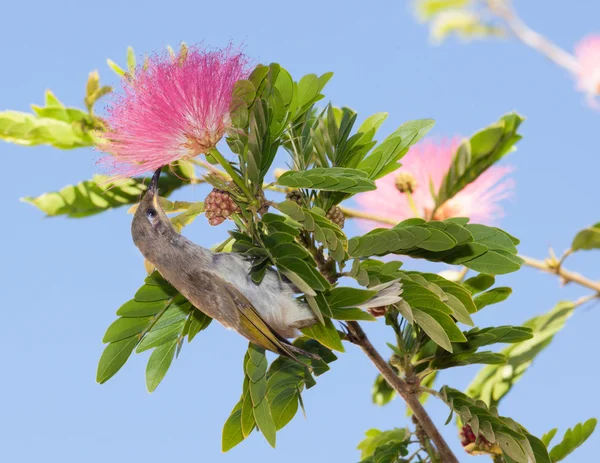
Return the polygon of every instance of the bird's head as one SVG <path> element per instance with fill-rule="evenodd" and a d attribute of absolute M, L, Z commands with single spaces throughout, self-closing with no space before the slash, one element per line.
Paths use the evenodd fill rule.
<path fill-rule="evenodd" d="M 163 239 L 176 233 L 159 201 L 158 188 L 158 183 L 161 172 L 160 167 L 154 174 L 147 190 L 137 208 L 132 223 L 132 235 L 134 243 L 142 252 L 147 258 L 147 253 L 157 246 Z"/>

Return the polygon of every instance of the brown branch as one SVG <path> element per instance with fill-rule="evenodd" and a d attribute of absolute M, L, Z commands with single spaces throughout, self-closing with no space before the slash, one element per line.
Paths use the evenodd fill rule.
<path fill-rule="evenodd" d="M 348 322 L 349 336 L 350 341 L 359 346 L 376 367 L 392 388 L 404 399 L 425 432 L 437 448 L 443 463 L 458 463 L 458 460 L 451 450 L 424 408 L 418 398 L 418 390 L 414 391 L 403 379 L 399 377 L 373 346 L 360 326 L 357 322 L 352 321 Z"/>

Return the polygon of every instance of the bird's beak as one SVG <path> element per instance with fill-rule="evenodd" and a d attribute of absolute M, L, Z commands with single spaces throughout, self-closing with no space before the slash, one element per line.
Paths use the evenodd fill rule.
<path fill-rule="evenodd" d="M 154 174 L 148 187 L 148 192 L 152 193 L 153 194 L 158 194 L 158 183 L 162 168 L 162 167 L 156 170 Z"/>

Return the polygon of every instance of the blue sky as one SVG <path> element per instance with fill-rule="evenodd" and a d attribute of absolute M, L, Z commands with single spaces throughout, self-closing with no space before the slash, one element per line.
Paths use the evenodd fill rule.
<path fill-rule="evenodd" d="M 273 451 L 258 433 L 226 455 L 220 452 L 220 429 L 240 394 L 245 340 L 215 324 L 186 346 L 155 393 L 148 395 L 143 381 L 147 354 L 134 356 L 117 376 L 104 385 L 95 384 L 95 369 L 103 347 L 101 339 L 117 308 L 132 296 L 144 278 L 142 258 L 130 239 L 130 217 L 120 208 L 86 220 L 44 219 L 39 211 L 18 201 L 92 176 L 97 155 L 91 150 L 58 151 L 48 147 L 26 148 L 0 143 L 4 174 L 0 187 L 0 200 L 4 214 L 0 235 L 4 244 L 1 276 L 3 327 L 0 343 L 2 378 L 0 385 L 0 461 L 94 462 L 139 460 L 149 462 L 176 460 L 211 462 L 299 462 L 358 461 L 357 443 L 371 426 L 384 429 L 408 424 L 400 400 L 380 409 L 370 403 L 370 390 L 376 371 L 352 345 L 305 396 L 308 420 L 299 415 L 278 436 L 278 448 Z M 158 1 L 128 2 L 111 0 L 99 1 L 7 2 L 0 17 L 1 68 L 0 77 L 0 109 L 28 110 L 29 103 L 42 103 L 44 90 L 50 87 L 66 104 L 81 106 L 87 72 L 98 68 L 104 83 L 117 83 L 104 61 L 107 57 L 123 64 L 127 45 L 133 45 L 138 55 L 183 41 L 220 46 L 244 41 L 247 53 L 259 62 L 279 62 L 297 78 L 308 73 L 335 72 L 325 94 L 335 104 L 353 107 L 362 119 L 377 111 L 391 113 L 381 132 L 386 135 L 406 120 L 427 117 L 436 119 L 435 136 L 467 135 L 514 109 L 528 118 L 522 127 L 524 139 L 508 162 L 516 168 L 517 195 L 508 203 L 502 226 L 522 240 L 521 253 L 544 258 L 550 245 L 563 251 L 577 230 L 600 220 L 597 204 L 597 173 L 600 167 L 597 137 L 600 114 L 587 109 L 566 72 L 516 42 L 484 42 L 464 46 L 452 41 L 438 48 L 428 45 L 426 28 L 415 23 L 403 1 L 341 2 L 226 2 Z M 540 435 L 553 427 L 565 428 L 600 413 L 595 347 L 600 306 L 580 309 L 502 404 L 501 411 Z M 512 286 L 515 293 L 504 303 L 486 308 L 475 320 L 483 326 L 520 323 L 551 308 L 558 301 L 588 294 L 578 287 L 561 288 L 554 277 L 527 269 L 499 279 L 500 284 Z M 568 49 L 584 34 L 598 31 L 599 3 L 581 0 L 570 2 L 517 2 L 518 9 L 531 26 L 545 33 Z M 196 242 L 208 246 L 225 237 L 224 227 L 209 228 L 201 218 L 185 231 Z M 593 278 L 600 278 L 596 254 L 589 252 L 569 258 L 567 265 Z M 464 388 L 479 368 L 463 367 L 443 374 L 444 383 Z M 600 443 L 599 433 L 567 461 L 591 461 Z M 367 327 L 375 344 L 383 349 L 390 334 L 380 325 Z M 472 459 L 462 452 L 452 424 L 443 431 L 463 462 Z M 427 407 L 440 426 L 448 415 L 445 405 L 431 401 Z M 202 201 L 205 188 L 188 188 L 176 196 Z M 348 234 L 359 232 L 351 223 Z"/>

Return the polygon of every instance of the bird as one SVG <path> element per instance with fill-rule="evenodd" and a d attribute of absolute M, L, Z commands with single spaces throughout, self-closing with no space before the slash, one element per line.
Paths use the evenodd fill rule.
<path fill-rule="evenodd" d="M 141 253 L 173 287 L 191 302 L 193 306 L 226 327 L 234 330 L 259 347 L 298 361 L 298 355 L 315 358 L 315 355 L 292 344 L 288 339 L 299 335 L 298 330 L 317 324 L 318 320 L 309 306 L 295 297 L 299 291 L 293 284 L 279 275 L 277 271 L 269 268 L 259 285 L 253 282 L 250 273 L 252 263 L 239 253 L 231 252 L 214 252 L 196 244 L 175 230 L 159 201 L 158 185 L 162 167 L 155 171 L 151 181 L 137 208 L 132 221 L 131 232 L 134 243 Z M 380 293 L 363 305 L 374 307 L 399 301 L 400 285 L 393 282 L 382 289 Z"/>

